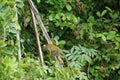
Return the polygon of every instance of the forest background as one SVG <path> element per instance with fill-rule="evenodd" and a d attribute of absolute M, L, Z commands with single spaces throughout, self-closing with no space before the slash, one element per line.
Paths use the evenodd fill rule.
<path fill-rule="evenodd" d="M 43 50 L 43 54 L 45 65 L 41 66 L 39 61 L 38 54 L 38 50 L 32 21 L 28 3 L 26 0 L 0 0 L 0 79 L 3 80 L 120 80 L 120 0 L 33 0 L 33 1 L 40 13 L 41 18 L 54 44 L 55 45 L 59 46 L 66 56 L 70 66 L 71 73 L 68 68 L 65 64 L 63 69 L 58 68 L 57 63 L 53 64 L 55 60 L 47 57 L 48 53 Z M 18 59 L 18 49 L 19 51 L 18 42 L 15 34 L 19 31 L 20 33 L 20 40 L 22 57 L 19 63 Z M 44 37 L 38 24 L 37 24 L 39 36 L 41 42 L 41 46 L 47 43 Z M 16 17 L 16 13 L 18 14 Z"/>

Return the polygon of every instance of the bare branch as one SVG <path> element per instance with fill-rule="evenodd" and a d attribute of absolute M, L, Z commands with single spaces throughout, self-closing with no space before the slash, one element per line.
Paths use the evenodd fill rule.
<path fill-rule="evenodd" d="M 43 23 L 39 15 L 39 13 L 35 6 L 34 5 L 32 1 L 33 0 L 28 0 L 29 3 L 31 8 L 33 11 L 40 26 L 42 30 L 43 34 L 45 37 L 48 43 L 48 44 L 52 44 L 52 42 L 46 30 L 46 28 L 45 28 Z"/>
<path fill-rule="evenodd" d="M 36 38 L 37 42 L 38 50 L 40 62 L 43 64 L 44 63 L 43 59 L 42 50 L 41 49 L 39 36 L 38 31 L 36 24 L 35 17 L 33 12 L 31 8 L 30 9 L 32 17 L 32 20 L 34 28 Z"/>

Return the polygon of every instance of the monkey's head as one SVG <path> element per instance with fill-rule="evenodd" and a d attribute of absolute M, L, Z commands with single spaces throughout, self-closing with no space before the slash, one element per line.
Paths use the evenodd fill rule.
<path fill-rule="evenodd" d="M 42 50 L 47 51 L 47 47 L 44 43 L 43 48 L 44 49 Z"/>
<path fill-rule="evenodd" d="M 43 51 L 47 52 L 47 54 L 50 50 L 49 46 L 45 44 L 44 46 L 43 44 Z"/>

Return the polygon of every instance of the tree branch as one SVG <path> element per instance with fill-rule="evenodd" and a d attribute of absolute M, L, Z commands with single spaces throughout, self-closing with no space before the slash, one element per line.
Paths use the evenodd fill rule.
<path fill-rule="evenodd" d="M 52 44 L 52 42 L 47 32 L 46 28 L 45 28 L 43 23 L 39 15 L 39 13 L 37 9 L 35 7 L 32 1 L 33 0 L 28 0 L 30 7 L 35 15 L 38 22 L 42 30 L 43 34 L 44 35 L 46 40 L 47 40 L 48 44 Z"/>
<path fill-rule="evenodd" d="M 40 41 L 38 31 L 36 24 L 35 17 L 33 12 L 31 8 L 30 9 L 32 17 L 32 20 L 34 28 L 36 38 L 37 42 L 38 50 L 40 62 L 43 64 L 44 62 L 42 52 L 40 44 Z"/>

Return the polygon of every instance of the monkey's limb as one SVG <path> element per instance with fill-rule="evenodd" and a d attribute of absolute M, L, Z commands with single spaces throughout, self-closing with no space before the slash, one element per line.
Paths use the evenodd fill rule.
<path fill-rule="evenodd" d="M 64 63 L 60 56 L 56 56 L 56 58 L 62 66 Z"/>
<path fill-rule="evenodd" d="M 71 68 L 70 68 L 68 60 L 65 54 L 61 51 L 61 53 L 60 54 L 64 56 L 62 57 L 64 57 L 67 64 L 68 69 L 69 69 L 70 74 L 71 72 Z"/>
<path fill-rule="evenodd" d="M 62 59 L 61 60 L 60 56 L 54 56 L 55 60 L 59 62 L 59 67 L 62 68 L 63 68 L 63 63 L 64 63 Z"/>
<path fill-rule="evenodd" d="M 50 59 L 51 55 L 51 51 L 50 49 L 48 56 Z"/>

